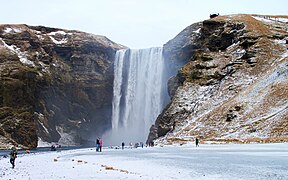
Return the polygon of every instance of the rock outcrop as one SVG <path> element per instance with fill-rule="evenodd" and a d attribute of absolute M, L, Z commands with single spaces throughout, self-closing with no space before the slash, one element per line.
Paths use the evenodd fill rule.
<path fill-rule="evenodd" d="M 199 137 L 202 141 L 241 142 L 275 142 L 288 141 L 288 55 L 287 46 L 288 16 L 276 17 L 249 15 L 234 15 L 232 16 L 220 16 L 189 26 L 173 39 L 164 45 L 164 56 L 171 65 L 178 61 L 186 64 L 180 69 L 175 77 L 171 78 L 168 84 L 171 97 L 171 102 L 158 117 L 150 132 L 148 142 L 162 143 L 167 144 L 194 141 L 195 137 Z"/>
<path fill-rule="evenodd" d="M 7 144 L 19 145 L 23 147 L 37 147 L 38 138 L 48 142 L 57 142 L 69 144 L 86 144 L 88 139 L 94 138 L 110 126 L 111 108 L 111 104 L 113 93 L 113 62 L 116 50 L 124 48 L 124 47 L 113 42 L 103 36 L 98 36 L 78 31 L 74 31 L 38 26 L 16 25 L 0 25 L 0 136 L 2 145 Z"/>

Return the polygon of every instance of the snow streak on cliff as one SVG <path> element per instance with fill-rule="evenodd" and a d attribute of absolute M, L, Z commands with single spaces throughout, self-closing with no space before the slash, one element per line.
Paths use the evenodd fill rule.
<path fill-rule="evenodd" d="M 107 136 L 109 144 L 118 144 L 122 141 L 129 142 L 145 142 L 148 135 L 149 129 L 163 108 L 163 95 L 166 91 L 163 85 L 163 72 L 164 62 L 162 56 L 162 48 L 148 48 L 150 49 L 130 50 L 132 49 L 119 50 L 116 55 L 114 69 L 114 76 L 113 99 L 112 105 L 113 109 L 112 114 L 112 133 L 108 136 Z"/>

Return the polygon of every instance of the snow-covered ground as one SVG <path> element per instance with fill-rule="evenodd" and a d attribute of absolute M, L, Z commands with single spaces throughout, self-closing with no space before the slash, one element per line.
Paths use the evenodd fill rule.
<path fill-rule="evenodd" d="M 73 150 L 58 152 L 48 152 L 36 154 L 30 154 L 20 155 L 16 160 L 16 168 L 12 169 L 8 158 L 0 158 L 0 179 L 73 179 L 166 179 L 205 179 L 209 180 L 218 179 L 225 179 L 229 180 L 238 179 L 287 179 L 288 175 L 288 143 L 280 144 L 253 144 L 239 145 L 235 144 L 221 145 L 204 145 L 200 144 L 200 147 L 194 147 L 194 144 L 190 144 L 181 146 L 170 146 L 147 148 L 127 149 L 123 150 L 119 149 L 104 149 L 103 152 L 96 152 L 93 148 Z"/>

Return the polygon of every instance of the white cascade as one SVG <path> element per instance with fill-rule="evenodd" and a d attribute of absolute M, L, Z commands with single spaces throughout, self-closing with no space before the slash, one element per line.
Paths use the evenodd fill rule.
<path fill-rule="evenodd" d="M 113 91 L 112 114 L 112 130 L 104 135 L 108 144 L 113 145 L 119 144 L 123 141 L 127 143 L 143 142 L 144 144 L 148 136 L 149 129 L 163 108 L 163 95 L 165 90 L 164 86 L 163 77 L 164 61 L 162 57 L 162 48 L 154 48 L 135 50 L 129 49 L 117 51 L 114 64 L 114 80 Z"/>

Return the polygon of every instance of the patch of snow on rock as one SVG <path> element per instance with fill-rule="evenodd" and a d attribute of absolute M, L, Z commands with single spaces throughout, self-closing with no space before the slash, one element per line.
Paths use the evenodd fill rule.
<path fill-rule="evenodd" d="M 275 22 L 275 18 L 274 20 L 267 17 L 267 18 L 264 17 L 252 16 L 253 18 L 259 21 L 263 22 L 272 23 L 270 22 Z"/>
<path fill-rule="evenodd" d="M 64 38 L 59 41 L 54 38 L 55 37 L 49 36 L 52 41 L 56 44 L 62 44 L 67 43 L 67 38 Z"/>
<path fill-rule="evenodd" d="M 238 43 L 234 43 L 228 47 L 226 49 L 227 52 L 231 52 L 235 50 L 236 48 L 240 43 L 240 41 L 236 42 Z"/>
<path fill-rule="evenodd" d="M 249 100 L 253 99 L 258 94 L 264 94 L 264 93 L 260 93 L 260 91 L 262 92 L 263 89 L 268 86 L 274 83 L 280 82 L 281 81 L 286 78 L 288 74 L 287 69 L 285 66 L 286 65 L 280 65 L 277 69 L 277 70 L 267 76 L 263 77 L 263 79 L 262 79 L 256 83 L 251 87 L 253 89 L 251 90 L 249 89 L 247 90 L 251 92 L 246 95 L 246 99 Z M 242 96 L 239 96 L 239 100 L 243 98 L 245 95 L 243 95 L 248 92 L 243 91 L 245 92 L 244 93 Z M 260 100 L 258 95 L 257 101 L 261 101 Z M 268 91 L 263 91 L 266 93 L 268 93 Z"/>
<path fill-rule="evenodd" d="M 38 138 L 38 142 L 37 147 L 50 147 L 53 143 L 46 142 L 44 141 L 40 138 Z"/>
<path fill-rule="evenodd" d="M 62 31 L 54 31 L 56 32 L 52 32 L 47 35 L 53 36 L 59 34 L 64 35 L 68 34 L 66 32 Z"/>
<path fill-rule="evenodd" d="M 4 33 L 6 34 L 11 33 L 18 33 L 22 32 L 22 29 L 18 28 L 12 28 L 8 27 L 4 29 Z"/>
<path fill-rule="evenodd" d="M 282 54 L 280 60 L 278 61 L 281 61 L 285 59 L 287 56 L 288 58 L 288 48 L 285 53 Z"/>
<path fill-rule="evenodd" d="M 288 23 L 288 19 L 286 18 L 278 18 L 278 21 L 286 23 Z"/>
<path fill-rule="evenodd" d="M 58 142 L 59 144 L 64 145 L 68 145 L 66 146 L 72 145 L 76 145 L 75 140 L 74 142 L 73 132 L 68 133 L 64 131 L 64 129 L 60 126 L 56 126 L 56 129 L 58 133 L 59 133 L 61 137 Z"/>
<path fill-rule="evenodd" d="M 259 21 L 270 23 L 277 22 L 284 23 L 288 23 L 288 19 L 286 18 L 278 18 L 267 16 L 252 16 L 253 18 Z"/>
<path fill-rule="evenodd" d="M 44 72 L 49 72 L 47 65 L 46 65 L 42 62 L 39 61 L 40 66 L 41 65 L 43 73 Z"/>
<path fill-rule="evenodd" d="M 65 36 L 68 34 L 70 35 L 72 33 L 67 33 L 63 31 L 56 31 L 54 32 L 48 33 L 48 34 L 50 38 L 53 42 L 53 43 L 58 44 L 62 44 L 67 43 L 68 40 L 67 39 Z"/>
<path fill-rule="evenodd" d="M 41 113 L 39 113 L 35 112 L 36 115 L 38 115 L 39 121 L 38 119 L 39 124 L 40 124 L 47 134 L 49 134 L 49 132 L 47 128 L 45 126 L 42 121 L 44 120 L 44 115 Z"/>
<path fill-rule="evenodd" d="M 197 33 L 200 33 L 201 28 L 200 28 L 195 31 L 193 32 Z"/>
<path fill-rule="evenodd" d="M 277 44 L 282 44 L 280 45 L 286 44 L 286 40 L 284 39 L 280 40 L 275 40 L 273 41 Z"/>
<path fill-rule="evenodd" d="M 28 60 L 26 53 L 21 51 L 20 48 L 19 48 L 14 45 L 10 45 L 12 46 L 7 45 L 2 39 L 0 39 L 4 45 L 4 46 L 17 55 L 20 61 L 24 64 L 35 66 L 35 65 L 32 61 Z"/>
<path fill-rule="evenodd" d="M 285 49 L 287 50 L 282 54 L 280 59 L 278 60 L 281 61 L 287 57 L 288 57 L 288 49 L 286 47 L 286 43 L 288 40 L 288 39 L 284 39 L 280 40 L 274 40 L 275 43 L 280 45 Z"/>

